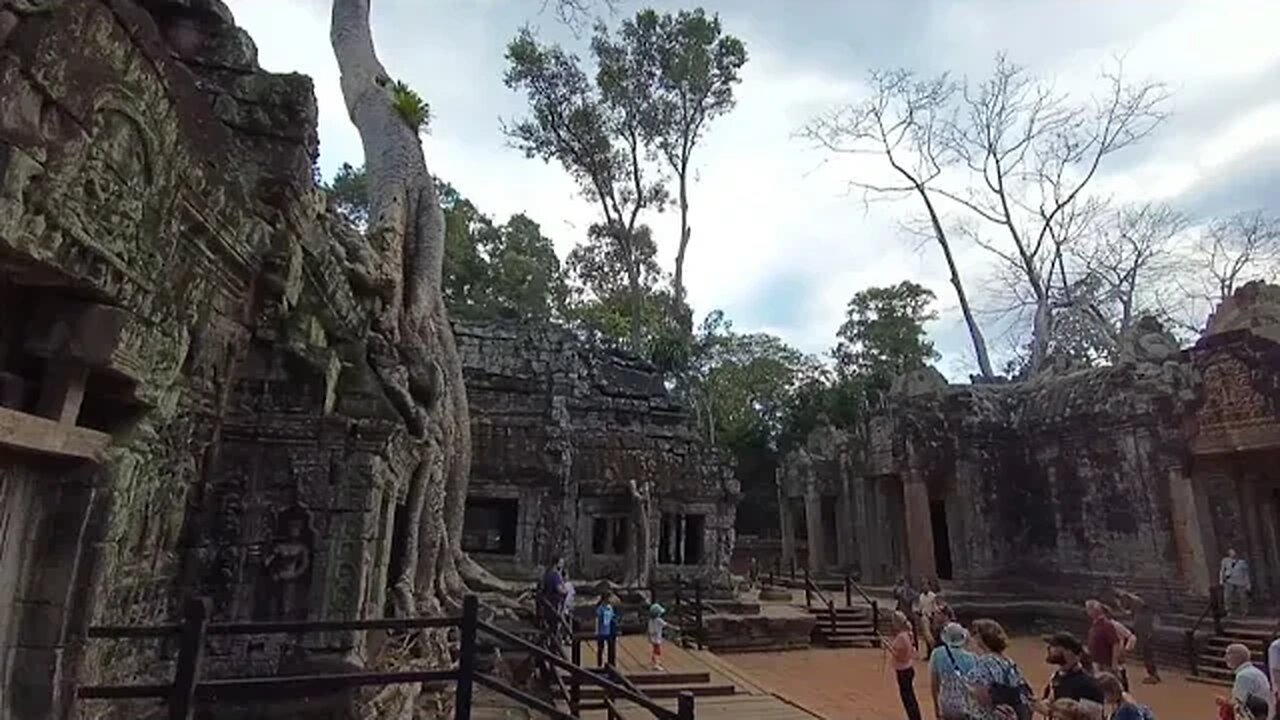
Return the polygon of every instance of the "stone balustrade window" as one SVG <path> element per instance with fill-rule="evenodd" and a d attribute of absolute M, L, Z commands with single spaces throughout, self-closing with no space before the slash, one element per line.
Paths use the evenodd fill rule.
<path fill-rule="evenodd" d="M 592 553 L 596 555 L 622 555 L 627 552 L 628 544 L 628 516 L 620 515 L 597 516 L 592 519 Z"/>
<path fill-rule="evenodd" d="M 662 518 L 658 560 L 659 564 L 688 565 L 697 565 L 703 563 L 706 516 L 701 514 L 663 513 Z"/>

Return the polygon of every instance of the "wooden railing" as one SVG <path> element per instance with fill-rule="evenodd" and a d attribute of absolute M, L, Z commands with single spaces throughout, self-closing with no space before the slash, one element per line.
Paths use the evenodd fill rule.
<path fill-rule="evenodd" d="M 1215 633 L 1219 635 L 1223 634 L 1222 620 L 1223 616 L 1222 603 L 1222 587 L 1218 585 L 1210 586 L 1209 599 L 1204 609 L 1193 624 L 1184 634 L 1185 650 L 1191 675 L 1195 676 L 1199 674 L 1198 661 L 1198 654 L 1195 641 L 1195 635 L 1206 618 L 1212 615 Z"/>
<path fill-rule="evenodd" d="M 210 623 L 210 601 L 206 598 L 194 598 L 185 605 L 183 623 L 148 626 L 91 626 L 88 639 L 131 639 L 180 638 L 174 680 L 169 684 L 81 686 L 76 693 L 79 700 L 165 699 L 170 720 L 192 720 L 198 703 L 258 701 L 309 697 L 360 686 L 452 681 L 455 686 L 455 720 L 470 720 L 475 686 L 480 685 L 556 720 L 575 720 L 578 713 L 574 706 L 569 713 L 477 669 L 477 638 L 483 634 L 527 653 L 570 678 L 569 698 L 576 701 L 583 684 L 601 688 L 609 703 L 622 699 L 642 708 L 658 720 L 694 720 L 695 702 L 692 693 L 681 693 L 675 713 L 659 705 L 627 683 L 618 682 L 616 673 L 590 671 L 514 634 L 479 620 L 479 600 L 474 596 L 465 597 L 461 617 L 320 621 L 242 622 Z M 200 678 L 207 639 L 212 636 L 383 630 L 402 631 L 457 628 L 459 637 L 458 664 L 450 669 L 217 679 Z M 610 650 L 610 662 L 616 658 L 613 639 Z"/>
<path fill-rule="evenodd" d="M 805 603 L 807 609 L 811 607 L 813 597 L 815 596 L 824 603 L 827 609 L 828 617 L 830 625 L 830 631 L 834 634 L 837 629 L 837 616 L 834 602 L 828 598 L 813 580 L 807 568 L 803 572 L 803 578 L 805 597 Z"/>

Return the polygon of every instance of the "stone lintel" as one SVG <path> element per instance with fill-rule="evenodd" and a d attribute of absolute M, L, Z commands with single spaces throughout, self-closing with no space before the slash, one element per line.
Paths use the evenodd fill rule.
<path fill-rule="evenodd" d="M 56 359 L 60 358 L 75 359 L 91 367 L 104 367 L 109 365 L 118 347 L 122 331 L 130 314 L 122 308 L 81 301 L 62 300 L 54 302 L 39 303 L 32 310 L 24 350 L 37 357 Z"/>
<path fill-rule="evenodd" d="M 57 421 L 0 407 L 0 445 L 21 450 L 48 455 L 89 460 L 95 462 L 101 461 L 111 440 L 111 435 L 86 428 L 61 424 Z"/>

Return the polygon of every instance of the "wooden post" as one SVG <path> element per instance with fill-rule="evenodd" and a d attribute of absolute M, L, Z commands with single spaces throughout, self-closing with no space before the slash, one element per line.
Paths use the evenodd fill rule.
<path fill-rule="evenodd" d="M 846 603 L 846 607 L 852 607 L 852 579 L 847 573 L 844 578 L 844 586 Z"/>
<path fill-rule="evenodd" d="M 678 720 L 695 720 L 695 699 L 693 693 L 687 690 L 680 692 L 678 699 L 677 716 Z"/>
<path fill-rule="evenodd" d="M 705 635 L 702 598 L 701 581 L 695 578 L 694 583 L 695 605 L 695 613 L 697 633 L 697 645 L 699 650 L 705 649 L 704 644 L 704 639 Z"/>
<path fill-rule="evenodd" d="M 811 584 L 808 567 L 806 567 L 803 572 L 804 576 L 804 588 L 806 608 L 810 608 L 812 599 Z M 794 565 L 793 570 L 794 572 Z"/>
<path fill-rule="evenodd" d="M 455 720 L 470 720 L 473 695 L 473 683 L 476 665 L 476 642 L 478 626 L 478 613 L 479 601 L 476 595 L 467 595 L 464 599 L 460 630 L 460 640 L 458 674 L 456 683 Z"/>
<path fill-rule="evenodd" d="M 188 599 L 184 607 L 184 621 L 181 633 L 177 664 L 169 707 L 169 720 L 191 720 L 194 716 L 196 686 L 198 682 L 205 648 L 206 633 L 211 611 L 211 603 L 208 597 L 193 597 Z"/>
<path fill-rule="evenodd" d="M 793 582 L 796 578 L 796 561 L 793 556 L 790 561 L 790 578 Z"/>
<path fill-rule="evenodd" d="M 580 715 L 581 695 L 581 681 L 576 673 L 570 675 L 570 695 L 569 699 L 570 713 L 576 717 Z M 575 633 L 571 641 L 571 661 L 574 667 L 582 668 L 582 658 L 581 645 Z"/>

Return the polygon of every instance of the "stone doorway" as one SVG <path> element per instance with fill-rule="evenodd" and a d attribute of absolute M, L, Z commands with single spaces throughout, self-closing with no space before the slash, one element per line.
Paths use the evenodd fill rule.
<path fill-rule="evenodd" d="M 466 503 L 464 519 L 463 550 L 470 553 L 512 556 L 516 555 L 519 517 L 519 504 L 516 498 L 469 498 Z"/>
<path fill-rule="evenodd" d="M 946 505 L 945 500 L 932 500 L 930 504 L 930 517 L 932 529 L 936 577 L 941 580 L 952 580 L 954 572 Z"/>

